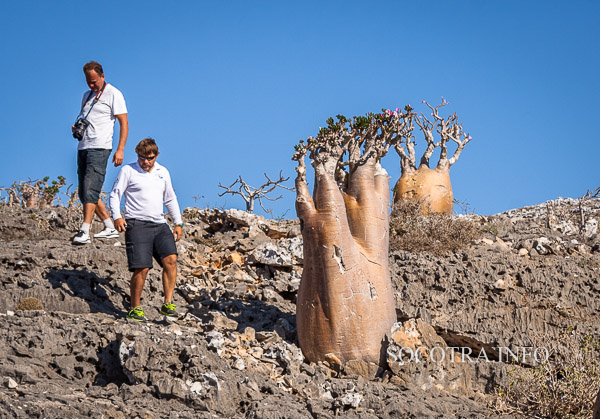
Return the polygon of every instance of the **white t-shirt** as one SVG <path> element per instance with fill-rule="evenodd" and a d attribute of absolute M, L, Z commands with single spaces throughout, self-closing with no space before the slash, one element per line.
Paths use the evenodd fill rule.
<path fill-rule="evenodd" d="M 81 141 L 79 141 L 78 150 L 93 148 L 112 149 L 114 127 L 116 115 L 125 114 L 127 113 L 126 103 L 122 94 L 117 88 L 107 83 L 104 90 L 97 103 L 94 104 L 90 113 L 86 119 L 91 123 L 87 128 Z M 91 89 L 83 94 L 82 102 L 83 108 L 79 117 L 85 117 L 90 109 L 94 100 L 95 94 L 90 95 Z M 91 99 L 85 102 L 88 97 Z"/>
<path fill-rule="evenodd" d="M 151 172 L 146 172 L 135 162 L 122 167 L 114 183 L 109 199 L 109 204 L 114 220 L 121 218 L 149 221 L 157 223 L 165 223 L 166 221 L 163 215 L 163 204 L 167 209 L 169 214 L 176 224 L 182 223 L 182 219 L 179 205 L 171 183 L 170 175 L 167 169 L 156 162 Z M 124 214 L 121 214 L 120 208 L 121 196 L 125 196 Z"/>

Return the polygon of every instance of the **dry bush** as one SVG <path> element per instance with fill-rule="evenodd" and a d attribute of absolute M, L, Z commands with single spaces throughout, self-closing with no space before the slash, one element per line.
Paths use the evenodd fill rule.
<path fill-rule="evenodd" d="M 509 372 L 509 382 L 507 386 L 497 389 L 493 408 L 499 413 L 534 418 L 592 418 L 592 410 L 600 382 L 600 340 L 589 333 L 578 337 L 569 336 L 564 338 L 567 348 L 563 354 L 553 353 L 547 361 L 531 368 L 516 367 Z"/>
<path fill-rule="evenodd" d="M 50 178 L 47 176 L 40 180 L 16 181 L 9 187 L 0 187 L 0 197 L 8 207 L 15 205 L 25 208 L 45 208 L 53 205 L 61 188 L 66 185 L 66 179 L 62 176 L 58 176 L 57 180 L 53 180 L 48 184 Z M 6 197 L 2 197 L 2 193 L 5 193 Z"/>
<path fill-rule="evenodd" d="M 448 215 L 433 213 L 435 214 L 423 215 L 422 207 L 423 203 L 406 200 L 401 200 L 393 205 L 390 226 L 390 250 L 405 250 L 413 252 L 427 252 L 439 255 L 449 252 L 454 252 L 469 245 L 475 239 L 481 237 L 481 232 L 477 224 L 470 220 L 454 218 Z"/>
<path fill-rule="evenodd" d="M 15 308 L 15 310 L 29 311 L 32 310 L 43 310 L 44 308 L 42 303 L 38 298 L 32 297 L 25 297 Z"/>

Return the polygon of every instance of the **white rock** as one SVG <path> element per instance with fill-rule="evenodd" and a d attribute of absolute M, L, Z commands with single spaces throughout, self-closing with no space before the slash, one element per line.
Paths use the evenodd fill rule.
<path fill-rule="evenodd" d="M 535 249 L 539 254 L 544 255 L 550 253 L 549 249 L 551 244 L 551 240 L 545 237 L 541 237 L 536 240 L 535 245 Z"/>
<path fill-rule="evenodd" d="M 13 379 L 9 377 L 7 381 L 6 386 L 10 389 L 14 389 L 18 387 L 18 384 Z"/>
<path fill-rule="evenodd" d="M 596 219 L 592 218 L 588 220 L 587 219 L 583 229 L 584 235 L 585 237 L 589 238 L 598 233 L 598 222 Z"/>
<path fill-rule="evenodd" d="M 342 404 L 346 406 L 350 406 L 354 408 L 357 408 L 362 400 L 362 396 L 360 394 L 356 393 L 349 393 L 345 395 L 340 399 L 340 400 Z"/>
<path fill-rule="evenodd" d="M 241 371 L 245 369 L 245 364 L 242 358 L 237 358 L 239 359 L 236 359 L 233 365 L 233 368 Z"/>
<path fill-rule="evenodd" d="M 302 239 L 298 237 L 293 238 L 283 239 L 276 240 L 273 244 L 272 242 L 267 242 L 260 245 L 251 252 L 247 260 L 250 262 L 259 263 L 272 266 L 284 266 L 289 267 L 303 263 L 303 254 Z"/>
<path fill-rule="evenodd" d="M 248 353 L 255 358 L 260 359 L 261 359 L 264 351 L 262 348 L 257 346 L 258 347 L 253 347 L 248 350 Z"/>
<path fill-rule="evenodd" d="M 574 234 L 578 232 L 578 230 L 573 223 L 563 220 L 562 221 L 554 223 L 550 223 L 550 227 L 554 230 L 559 232 L 565 235 L 570 235 Z"/>
<path fill-rule="evenodd" d="M 173 333 L 177 336 L 181 336 L 183 333 L 178 325 L 174 323 L 172 323 L 169 328 L 168 330 Z"/>
<path fill-rule="evenodd" d="M 217 388 L 217 391 L 221 389 L 218 379 L 214 373 L 203 373 L 201 375 L 205 383 Z"/>
<path fill-rule="evenodd" d="M 332 401 L 333 399 L 333 395 L 332 397 L 331 391 L 328 390 L 326 391 L 321 392 L 319 396 L 321 400 Z"/>
<path fill-rule="evenodd" d="M 200 394 L 203 388 L 202 384 L 199 382 L 194 382 L 190 384 L 187 384 L 190 386 L 189 391 L 193 392 L 197 394 Z"/>
<path fill-rule="evenodd" d="M 499 290 L 505 290 L 508 286 L 507 287 L 507 282 L 503 279 L 499 279 L 494 283 L 494 287 Z"/>
<path fill-rule="evenodd" d="M 212 331 L 207 334 L 208 341 L 207 345 L 209 349 L 214 349 L 219 356 L 221 355 L 223 351 L 223 347 L 225 343 L 225 340 L 223 336 L 220 332 Z"/>

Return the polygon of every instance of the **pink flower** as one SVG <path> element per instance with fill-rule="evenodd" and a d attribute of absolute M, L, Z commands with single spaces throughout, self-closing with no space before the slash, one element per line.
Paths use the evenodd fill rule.
<path fill-rule="evenodd" d="M 472 138 L 472 136 L 469 135 L 468 138 L 470 141 Z"/>
<path fill-rule="evenodd" d="M 422 103 L 426 103 L 426 101 L 424 100 L 422 100 Z"/>
<path fill-rule="evenodd" d="M 399 110 L 398 106 L 395 111 L 398 112 Z M 410 106 L 410 105 L 409 104 L 409 106 Z"/>

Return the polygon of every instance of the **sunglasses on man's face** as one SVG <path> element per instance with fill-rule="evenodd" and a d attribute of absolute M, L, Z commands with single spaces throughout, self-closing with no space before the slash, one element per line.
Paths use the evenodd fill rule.
<path fill-rule="evenodd" d="M 144 156 L 138 155 L 138 159 L 142 161 L 151 161 L 155 159 L 156 157 L 156 155 L 152 156 Z"/>

